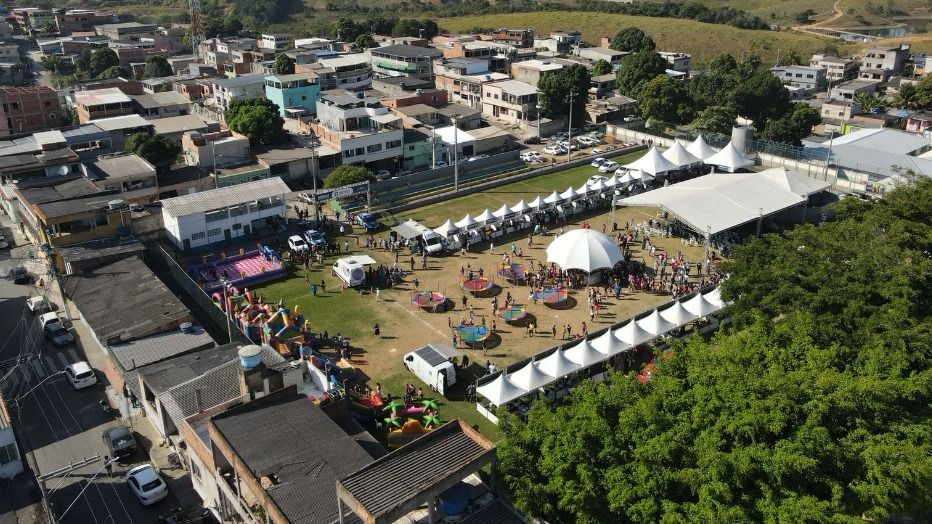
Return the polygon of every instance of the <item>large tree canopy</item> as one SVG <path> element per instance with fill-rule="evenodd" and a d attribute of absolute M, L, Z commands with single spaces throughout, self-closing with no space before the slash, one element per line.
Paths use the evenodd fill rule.
<path fill-rule="evenodd" d="M 643 117 L 655 119 L 665 123 L 678 124 L 689 122 L 693 117 L 693 104 L 683 83 L 672 79 L 664 73 L 645 83 L 640 92 L 639 108 Z"/>
<path fill-rule="evenodd" d="M 324 188 L 334 188 L 368 180 L 374 181 L 375 177 L 370 170 L 362 166 L 346 164 L 337 167 L 324 179 Z"/>
<path fill-rule="evenodd" d="M 181 147 L 179 143 L 163 135 L 150 135 L 144 132 L 140 132 L 132 135 L 128 138 L 125 144 L 125 150 L 136 154 L 155 166 L 159 172 L 163 172 L 170 168 L 181 152 Z"/>
<path fill-rule="evenodd" d="M 664 75 L 668 65 L 667 61 L 654 51 L 641 51 L 625 57 L 620 68 L 616 74 L 617 85 L 620 92 L 627 96 L 638 99 L 640 95 L 640 90 L 647 82 L 660 75 Z"/>
<path fill-rule="evenodd" d="M 158 55 L 154 55 L 147 58 L 143 70 L 143 78 L 158 78 L 170 76 L 174 73 L 166 58 Z"/>
<path fill-rule="evenodd" d="M 568 99 L 571 93 L 575 93 L 572 104 L 574 122 L 581 122 L 585 112 L 585 103 L 590 83 L 590 73 L 585 67 L 579 64 L 574 64 L 555 73 L 544 75 L 537 84 L 543 114 L 549 118 L 565 117 L 568 113 L 570 104 Z"/>
<path fill-rule="evenodd" d="M 758 71 L 750 76 L 747 80 L 739 84 L 734 96 L 736 108 L 739 114 L 751 119 L 758 130 L 763 130 L 771 119 L 780 118 L 790 110 L 790 94 L 778 78 L 768 71 Z"/>
<path fill-rule="evenodd" d="M 641 51 L 652 51 L 656 49 L 655 43 L 650 36 L 640 29 L 636 27 L 628 27 L 618 32 L 612 40 L 610 45 L 611 49 L 635 53 Z"/>
<path fill-rule="evenodd" d="M 278 143 L 285 139 L 286 134 L 283 130 L 284 120 L 280 115 L 278 105 L 268 99 L 239 99 L 233 101 L 224 115 L 229 128 L 248 137 L 251 143 L 266 145 Z"/>
<path fill-rule="evenodd" d="M 674 342 L 647 384 L 616 374 L 603 383 L 583 382 L 563 405 L 554 409 L 535 403 L 524 423 L 510 416 L 502 420 L 503 440 L 498 449 L 499 472 L 520 508 L 553 524 L 651 522 L 881 522 L 891 515 L 929 521 L 932 505 L 932 332 L 930 326 L 932 272 L 932 180 L 924 178 L 888 194 L 878 205 L 848 200 L 838 205 L 837 221 L 800 227 L 781 235 L 767 235 L 735 250 L 735 260 L 725 268 L 733 274 L 724 285 L 724 296 L 734 301 L 735 331 L 707 342 L 699 338 Z"/>

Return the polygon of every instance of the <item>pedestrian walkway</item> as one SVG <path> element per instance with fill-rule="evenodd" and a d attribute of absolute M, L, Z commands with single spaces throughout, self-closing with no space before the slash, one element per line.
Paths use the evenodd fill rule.
<path fill-rule="evenodd" d="M 34 385 L 43 380 L 54 382 L 58 380 L 65 380 L 63 373 L 68 366 L 84 360 L 79 354 L 76 348 L 70 347 L 59 351 L 49 352 L 44 352 L 40 355 L 29 357 L 22 372 L 13 372 L 3 384 L 4 393 L 16 391 L 27 385 Z M 17 363 L 14 359 L 0 364 L 0 372 L 5 374 Z M 54 377 L 57 373 L 61 377 Z"/>

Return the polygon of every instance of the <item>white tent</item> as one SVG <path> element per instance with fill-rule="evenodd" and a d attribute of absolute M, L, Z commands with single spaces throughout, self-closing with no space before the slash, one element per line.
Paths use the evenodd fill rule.
<path fill-rule="evenodd" d="M 721 299 L 721 290 L 718 286 L 716 288 L 708 292 L 703 295 L 704 299 L 714 306 L 718 307 L 720 309 L 725 306 L 725 302 Z"/>
<path fill-rule="evenodd" d="M 570 185 L 564 192 L 559 195 L 561 199 L 567 201 L 571 201 L 579 196 L 576 190 Z"/>
<path fill-rule="evenodd" d="M 565 350 L 565 355 L 567 359 L 583 368 L 588 367 L 603 361 L 608 357 L 605 354 L 601 353 L 593 348 L 591 344 L 587 339 L 583 339 L 581 342 Z"/>
<path fill-rule="evenodd" d="M 454 224 L 458 227 L 463 230 L 467 230 L 476 227 L 479 223 L 468 213 L 464 218 Z"/>
<path fill-rule="evenodd" d="M 454 234 L 458 231 L 458 227 L 453 224 L 452 220 L 448 219 L 446 222 L 434 230 L 438 234 L 446 238 Z"/>
<path fill-rule="evenodd" d="M 496 218 L 487 207 L 480 215 L 475 218 L 476 222 L 480 224 L 486 224 L 491 221 L 495 221 Z"/>
<path fill-rule="evenodd" d="M 704 298 L 702 294 L 697 293 L 694 297 L 684 303 L 684 307 L 686 310 L 699 317 L 704 317 L 719 310 L 720 307 L 713 304 Z"/>
<path fill-rule="evenodd" d="M 821 181 L 807 176 L 801 176 L 782 167 L 775 167 L 758 173 L 758 176 L 765 178 L 779 187 L 803 197 L 807 197 L 811 195 L 828 189 L 831 185 L 830 183 Z"/>
<path fill-rule="evenodd" d="M 493 217 L 500 220 L 505 218 L 507 216 L 514 213 L 507 205 L 503 204 L 501 207 L 492 213 Z"/>
<path fill-rule="evenodd" d="M 580 187 L 575 190 L 578 195 L 584 196 L 590 193 L 594 193 L 596 191 L 589 185 L 588 181 L 583 183 Z"/>
<path fill-rule="evenodd" d="M 708 145 L 705 141 L 701 134 L 685 149 L 694 156 L 704 161 L 708 158 L 716 154 L 717 150 Z"/>
<path fill-rule="evenodd" d="M 660 316 L 667 321 L 678 326 L 682 326 L 697 319 L 699 317 L 685 309 L 681 302 L 676 301 L 669 307 L 661 311 L 660 312 Z"/>
<path fill-rule="evenodd" d="M 509 402 L 528 393 L 528 391 L 520 388 L 512 383 L 503 372 L 495 379 L 477 388 L 476 393 L 481 395 L 486 398 L 494 405 L 500 406 Z"/>
<path fill-rule="evenodd" d="M 591 343 L 592 347 L 597 351 L 605 355 L 610 356 L 620 353 L 626 350 L 631 349 L 631 345 L 626 343 L 617 337 L 616 334 L 609 329 L 602 335 L 595 339 Z"/>
<path fill-rule="evenodd" d="M 632 176 L 630 172 L 625 172 L 621 177 L 617 179 L 617 185 L 627 185 L 635 181 L 634 177 Z"/>
<path fill-rule="evenodd" d="M 529 211 L 532 210 L 532 206 L 530 206 L 522 199 L 519 203 L 514 206 L 510 208 L 511 211 L 518 214 L 524 214 Z"/>
<path fill-rule="evenodd" d="M 595 181 L 595 182 L 587 184 L 588 191 L 600 194 L 610 190 L 611 186 L 607 185 L 604 180 L 600 178 Z"/>
<path fill-rule="evenodd" d="M 540 209 L 544 204 L 544 202 L 540 196 L 537 196 L 529 205 L 528 203 L 528 207 L 535 209 Z"/>
<path fill-rule="evenodd" d="M 650 315 L 637 321 L 638 325 L 647 332 L 658 336 L 662 335 L 678 327 L 678 326 L 662 318 L 657 310 L 654 310 Z"/>
<path fill-rule="evenodd" d="M 654 336 L 643 329 L 633 319 L 626 324 L 615 331 L 615 335 L 624 342 L 632 346 L 637 346 L 654 338 Z"/>
<path fill-rule="evenodd" d="M 730 172 L 734 172 L 737 170 L 754 164 L 754 161 L 738 150 L 730 141 L 722 150 L 708 158 L 704 159 L 704 163 L 708 165 L 718 166 L 725 171 Z"/>
<path fill-rule="evenodd" d="M 552 241 L 546 250 L 548 262 L 557 263 L 563 270 L 576 269 L 588 272 L 594 271 L 598 269 L 611 268 L 623 260 L 623 255 L 620 249 L 611 238 L 597 231 L 590 229 L 575 229 L 561 235 Z"/>
<path fill-rule="evenodd" d="M 527 365 L 509 375 L 509 379 L 517 386 L 527 391 L 532 391 L 544 386 L 556 380 L 556 377 L 551 376 L 541 371 L 537 362 L 529 362 Z"/>
<path fill-rule="evenodd" d="M 688 168 L 702 163 L 702 160 L 686 150 L 686 149 L 679 141 L 675 141 L 673 145 L 664 152 L 662 156 L 680 168 Z"/>
<path fill-rule="evenodd" d="M 661 175 L 670 171 L 677 171 L 679 167 L 662 156 L 656 146 L 653 146 L 647 153 L 637 160 L 623 167 L 632 170 L 640 170 L 654 176 Z"/>
<path fill-rule="evenodd" d="M 562 350 L 557 349 L 550 355 L 538 361 L 539 369 L 546 374 L 555 377 L 561 377 L 581 369 L 578 365 L 567 359 Z"/>
<path fill-rule="evenodd" d="M 634 169 L 626 172 L 625 176 L 630 176 L 632 179 L 632 181 L 637 181 L 648 182 L 652 180 L 654 176 L 642 170 L 638 169 Z"/>
<path fill-rule="evenodd" d="M 613 188 L 620 183 L 619 182 L 618 175 L 613 173 L 611 177 L 604 181 L 604 186 L 607 188 Z"/>
<path fill-rule="evenodd" d="M 544 198 L 543 201 L 546 204 L 554 204 L 561 201 L 561 196 L 556 192 L 558 191 L 553 191 L 550 195 Z"/>

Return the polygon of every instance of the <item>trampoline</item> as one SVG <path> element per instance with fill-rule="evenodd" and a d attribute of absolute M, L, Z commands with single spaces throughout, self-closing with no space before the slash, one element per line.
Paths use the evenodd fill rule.
<path fill-rule="evenodd" d="M 557 306 L 566 302 L 569 297 L 567 288 L 563 287 L 551 287 L 544 289 L 535 291 L 533 295 L 535 299 L 549 306 Z"/>
<path fill-rule="evenodd" d="M 465 280 L 462 283 L 462 290 L 473 293 L 479 293 L 487 291 L 493 287 L 493 283 L 490 279 L 484 278 L 473 278 L 475 279 Z"/>
<path fill-rule="evenodd" d="M 446 301 L 445 295 L 439 292 L 429 291 L 423 291 L 419 292 L 413 293 L 412 298 L 412 303 L 416 304 L 419 307 L 426 309 L 437 310 L 439 307 L 444 305 Z"/>
<path fill-rule="evenodd" d="M 526 275 L 524 267 L 520 264 L 513 263 L 509 266 L 505 266 L 498 270 L 498 275 L 511 282 L 518 282 L 526 280 Z"/>
<path fill-rule="evenodd" d="M 526 306 L 511 306 L 511 307 L 500 309 L 499 312 L 500 317 L 506 322 L 511 323 L 519 321 L 527 317 Z"/>
<path fill-rule="evenodd" d="M 454 329 L 461 342 L 473 347 L 478 344 L 483 342 L 491 335 L 491 331 L 487 326 L 479 325 L 456 325 Z"/>

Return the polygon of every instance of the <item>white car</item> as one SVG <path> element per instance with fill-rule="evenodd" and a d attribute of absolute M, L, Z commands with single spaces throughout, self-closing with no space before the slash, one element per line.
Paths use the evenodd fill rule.
<path fill-rule="evenodd" d="M 606 159 L 602 157 L 598 157 L 591 162 L 590 165 L 597 168 L 607 161 Z"/>
<path fill-rule="evenodd" d="M 619 166 L 616 162 L 609 160 L 602 164 L 597 170 L 602 173 L 607 173 L 615 171 Z"/>
<path fill-rule="evenodd" d="M 83 389 L 94 386 L 97 382 L 97 378 L 95 372 L 86 361 L 81 361 L 70 365 L 65 368 L 64 373 L 71 386 L 76 390 Z"/>
<path fill-rule="evenodd" d="M 558 145 L 550 146 L 544 148 L 542 152 L 553 155 L 558 155 L 565 154 L 566 150 L 562 147 Z"/>
<path fill-rule="evenodd" d="M 35 296 L 26 300 L 26 305 L 30 312 L 35 313 L 44 313 L 53 311 L 54 307 L 47 297 L 39 296 Z"/>
<path fill-rule="evenodd" d="M 582 144 L 586 147 L 589 147 L 594 146 L 599 144 L 599 141 L 594 138 L 585 136 L 580 138 L 579 137 L 578 142 Z"/>
<path fill-rule="evenodd" d="M 142 506 L 148 506 L 156 503 L 164 499 L 168 496 L 168 487 L 155 468 L 150 464 L 145 464 L 133 468 L 127 473 L 126 478 L 127 484 L 130 490 L 137 498 Z"/>
<path fill-rule="evenodd" d="M 593 185 L 599 182 L 600 181 L 605 182 L 607 179 L 608 181 L 607 177 L 599 175 L 592 175 L 587 181 L 587 185 Z"/>
<path fill-rule="evenodd" d="M 375 174 L 375 178 L 379 181 L 382 181 L 390 179 L 392 175 L 390 171 L 386 170 L 382 169 L 384 170 L 380 170 Z"/>
<path fill-rule="evenodd" d="M 290 251 L 300 251 L 307 250 L 309 247 L 307 243 L 303 238 L 297 235 L 289 236 L 287 243 Z"/>
<path fill-rule="evenodd" d="M 448 166 L 447 162 L 443 161 L 438 161 L 434 166 L 434 168 L 441 168 L 446 167 Z"/>

